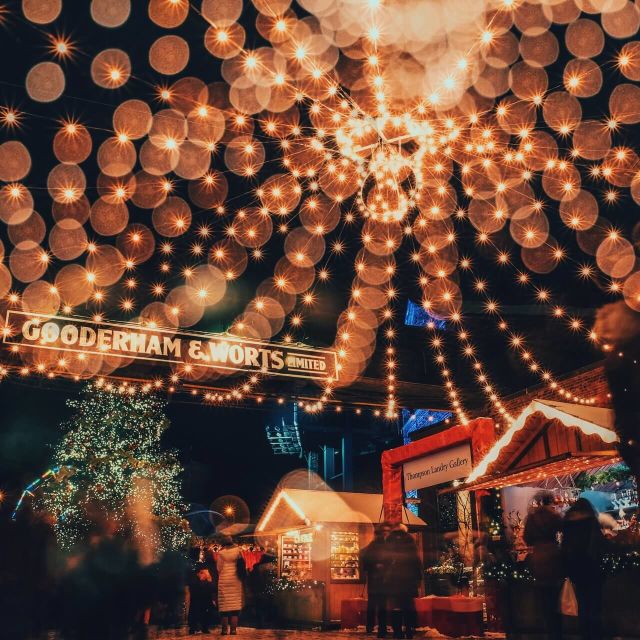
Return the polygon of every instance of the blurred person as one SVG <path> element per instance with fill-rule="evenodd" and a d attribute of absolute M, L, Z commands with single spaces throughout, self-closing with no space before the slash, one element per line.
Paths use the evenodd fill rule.
<path fill-rule="evenodd" d="M 636 363 L 640 357 L 640 313 L 631 308 L 625 299 L 604 306 L 598 310 L 594 329 L 599 341 L 605 347 L 605 371 L 615 417 L 614 426 L 619 439 L 616 447 L 630 470 L 631 475 L 635 477 L 637 484 L 640 488 L 640 439 L 637 426 L 640 422 L 640 405 L 637 400 L 640 390 L 640 374 Z"/>
<path fill-rule="evenodd" d="M 414 539 L 408 532 L 406 526 L 399 524 L 390 532 L 386 542 L 387 547 L 385 579 L 392 624 L 394 638 L 413 638 L 417 622 L 417 616 L 415 607 L 414 598 L 418 596 L 419 588 L 422 578 L 422 565 Z"/>
<path fill-rule="evenodd" d="M 181 627 L 184 620 L 185 604 L 185 589 L 189 589 L 188 580 L 188 568 L 187 561 L 183 554 L 178 551 L 166 551 L 152 569 L 152 575 L 154 582 L 155 601 L 153 619 L 164 629 L 176 629 Z"/>
<path fill-rule="evenodd" d="M 386 637 L 387 629 L 387 592 L 385 580 L 385 570 L 388 563 L 388 547 L 386 539 L 391 530 L 390 525 L 384 523 L 376 528 L 373 541 L 361 550 L 361 567 L 366 578 L 367 592 L 367 608 L 366 633 L 372 634 L 377 620 L 378 634 L 380 638 Z"/>
<path fill-rule="evenodd" d="M 600 528 L 604 536 L 607 538 L 615 537 L 616 533 L 616 529 L 618 528 L 618 523 L 614 517 L 609 514 L 605 513 L 598 513 L 597 516 Z"/>
<path fill-rule="evenodd" d="M 53 603 L 55 594 L 54 573 L 51 569 L 54 552 L 53 530 L 46 516 L 33 510 L 31 504 L 26 504 L 20 512 L 15 522 L 0 518 L 0 539 L 2 543 L 2 550 L 0 554 L 0 610 L 3 614 L 1 620 L 0 637 L 15 640 L 26 638 L 39 638 L 55 625 L 55 610 Z"/>
<path fill-rule="evenodd" d="M 61 586 L 62 627 L 64 640 L 125 640 L 134 631 L 139 638 L 144 632 L 142 615 L 151 598 L 149 583 L 139 561 L 137 550 L 126 538 L 116 532 L 117 524 L 105 517 L 102 521 L 94 522 L 88 545 L 69 558 L 69 568 Z"/>
<path fill-rule="evenodd" d="M 189 628 L 189 634 L 194 634 L 200 631 L 205 634 L 209 634 L 209 627 L 211 616 L 211 610 L 215 603 L 215 586 L 211 574 L 206 566 L 198 566 L 195 571 L 189 583 L 189 592 L 190 598 L 188 618 Z"/>
<path fill-rule="evenodd" d="M 604 576 L 601 565 L 605 542 L 595 509 L 587 499 L 579 498 L 568 510 L 565 515 L 562 528 L 563 535 L 561 549 L 566 571 L 573 584 L 578 606 L 578 618 L 581 635 L 584 640 L 599 640 L 602 636 L 602 604 Z"/>
<path fill-rule="evenodd" d="M 28 554 L 28 566 L 23 564 L 23 569 L 26 573 L 31 584 L 33 601 L 30 607 L 30 611 L 34 632 L 34 637 L 41 637 L 56 624 L 56 614 L 54 604 L 56 589 L 56 574 L 57 551 L 53 526 L 53 521 L 46 512 L 34 512 L 30 529 L 30 546 Z M 21 558 L 24 563 L 26 558 Z"/>
<path fill-rule="evenodd" d="M 564 575 L 558 540 L 558 535 L 562 529 L 562 519 L 553 506 L 553 497 L 551 493 L 546 492 L 536 496 L 537 506 L 531 509 L 526 519 L 523 536 L 525 542 L 532 550 L 527 557 L 527 561 L 535 581 L 535 585 L 548 636 L 553 640 L 559 640 L 561 636 L 561 616 L 559 606 L 559 599 Z"/>
<path fill-rule="evenodd" d="M 273 549 L 266 549 L 259 562 L 255 565 L 248 578 L 253 596 L 255 611 L 255 620 L 257 628 L 267 628 L 275 619 L 276 613 L 272 598 L 270 594 L 270 589 L 275 579 L 277 579 L 277 552 Z"/>
<path fill-rule="evenodd" d="M 237 634 L 238 618 L 243 606 L 243 588 L 242 577 L 239 573 L 239 563 L 244 561 L 242 557 L 240 547 L 235 544 L 230 535 L 222 536 L 221 543 L 222 547 L 218 554 L 216 562 L 218 574 L 218 607 L 221 618 L 221 635 Z"/>

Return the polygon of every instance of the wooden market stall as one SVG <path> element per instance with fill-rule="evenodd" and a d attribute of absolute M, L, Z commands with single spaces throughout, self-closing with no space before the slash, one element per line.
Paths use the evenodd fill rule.
<path fill-rule="evenodd" d="M 495 440 L 495 423 L 491 418 L 478 417 L 465 423 L 450 426 L 444 423 L 429 430 L 428 434 L 400 447 L 384 451 L 381 458 L 385 515 L 392 523 L 402 512 L 408 491 L 413 491 L 412 499 L 417 502 L 419 515 L 426 521 L 422 536 L 425 573 L 424 597 L 415 599 L 418 626 L 434 628 L 446 636 L 480 636 L 483 632 L 483 600 L 470 590 L 470 583 L 466 568 L 473 563 L 474 547 L 474 517 L 469 491 L 445 497 L 454 499 L 440 501 L 440 489 L 456 487 L 462 483 Z M 450 563 L 445 557 L 451 551 Z"/>
<path fill-rule="evenodd" d="M 473 469 L 461 489 L 475 492 L 477 501 L 484 490 L 501 489 L 501 502 L 505 517 L 514 514 L 526 515 L 532 499 L 542 489 L 553 489 L 558 500 L 566 506 L 580 494 L 573 483 L 578 474 L 612 466 L 622 461 L 615 446 L 618 438 L 613 428 L 614 416 L 611 409 L 544 399 L 532 401 L 512 423 L 507 431 L 501 436 Z M 483 511 L 478 501 L 476 508 L 479 514 Z"/>
<path fill-rule="evenodd" d="M 342 601 L 362 597 L 364 590 L 364 578 L 360 565 L 360 551 L 373 540 L 374 528 L 383 518 L 383 500 L 381 494 L 374 494 L 292 489 L 281 489 L 270 501 L 256 528 L 256 535 L 278 551 L 278 576 L 296 581 L 316 581 L 324 585 L 322 622 L 340 621 Z M 403 523 L 419 538 L 419 531 L 426 523 L 406 509 L 403 513 Z"/>
<path fill-rule="evenodd" d="M 450 488 L 457 485 L 466 478 L 495 440 L 495 424 L 491 418 L 479 417 L 465 423 L 451 426 L 442 424 L 431 430 L 426 436 L 399 447 L 384 451 L 381 458 L 385 515 L 387 520 L 393 522 L 402 513 L 407 491 L 413 491 L 418 500 L 418 515 L 427 522 L 423 537 L 423 549 L 426 568 L 432 567 L 438 560 L 443 550 L 445 536 L 457 545 L 470 565 L 473 552 L 473 515 L 468 495 L 447 496 L 449 504 L 443 505 L 439 499 L 439 493 L 442 488 Z M 427 584 L 427 592 L 433 592 Z"/>
<path fill-rule="evenodd" d="M 612 410 L 593 406 L 547 400 L 533 400 L 474 467 L 464 486 L 465 490 L 475 490 L 483 488 L 498 488 L 521 484 L 559 475 L 567 475 L 621 461 L 615 445 L 618 439 L 613 427 L 614 417 Z"/>
<path fill-rule="evenodd" d="M 612 410 L 588 405 L 537 399 L 529 404 L 475 466 L 461 489 L 475 493 L 478 511 L 482 511 L 482 496 L 497 496 L 502 510 L 505 530 L 510 540 L 514 565 L 525 567 L 528 548 L 521 538 L 527 514 L 542 489 L 555 495 L 558 510 L 562 511 L 580 496 L 604 501 L 595 508 L 607 513 L 608 522 L 615 523 L 609 548 L 627 550 L 627 541 L 635 536 L 633 514 L 638 509 L 637 488 L 633 488 L 633 479 L 610 483 L 608 499 L 603 497 L 604 491 L 595 491 L 585 479 L 596 477 L 604 470 L 624 467 L 616 447 L 619 438 L 614 430 L 614 415 Z M 541 612 L 536 609 L 537 600 L 525 572 L 507 572 L 507 588 L 498 589 L 503 605 L 497 615 L 505 630 L 509 638 L 524 638 L 544 632 Z M 607 636 L 639 637 L 640 617 L 634 596 L 628 596 L 635 590 L 636 574 L 618 572 L 607 576 L 604 591 L 605 630 Z M 575 618 L 564 618 L 563 633 L 573 634 L 577 632 Z M 495 604 L 488 598 L 487 607 L 490 616 Z"/>

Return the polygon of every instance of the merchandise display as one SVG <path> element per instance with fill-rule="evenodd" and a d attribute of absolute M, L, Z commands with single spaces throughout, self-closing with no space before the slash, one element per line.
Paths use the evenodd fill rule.
<path fill-rule="evenodd" d="M 331 551 L 330 574 L 331 580 L 340 582 L 349 581 L 360 581 L 360 566 L 359 555 L 360 551 L 359 536 L 358 532 L 336 531 L 332 531 L 330 537 Z"/>
<path fill-rule="evenodd" d="M 305 580 L 311 578 L 311 555 L 312 541 L 303 535 L 284 535 L 281 539 L 281 576 L 298 580 Z"/>

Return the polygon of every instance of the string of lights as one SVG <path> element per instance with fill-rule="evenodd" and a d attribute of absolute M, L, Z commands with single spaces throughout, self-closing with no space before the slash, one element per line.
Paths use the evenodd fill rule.
<path fill-rule="evenodd" d="M 563 398 L 582 404 L 593 404 L 596 400 L 592 397 L 585 397 L 579 396 L 565 389 L 551 372 L 540 363 L 526 343 L 525 337 L 521 334 L 510 331 L 509 325 L 500 312 L 500 306 L 497 301 L 485 294 L 485 300 L 484 313 L 494 317 L 499 331 L 506 337 L 508 346 L 519 354 L 521 360 L 527 367 L 529 371 L 538 376 L 547 387 Z"/>
<path fill-rule="evenodd" d="M 637 46 L 623 41 L 612 57 L 606 39 L 628 40 L 635 17 L 601 7 L 598 21 L 570 3 L 561 10 L 544 1 L 534 11 L 518 0 L 486 0 L 449 33 L 436 14 L 428 16 L 440 47 L 405 25 L 425 23 L 425 14 L 410 16 L 391 1 L 365 0 L 323 8 L 314 0 L 305 3 L 305 15 L 279 0 L 255 0 L 248 14 L 241 0 L 193 6 L 185 0 L 152 1 L 143 19 L 162 30 L 142 62 L 120 47 L 94 50 L 57 29 L 61 8 L 24 5 L 20 18 L 46 40 L 46 60 L 35 63 L 24 77 L 25 98 L 0 107 L 0 125 L 8 139 L 0 144 L 0 215 L 10 246 L 0 268 L 1 306 L 30 312 L 88 315 L 98 321 L 118 315 L 147 326 L 192 328 L 241 289 L 253 289 L 227 324 L 233 335 L 295 344 L 321 295 L 332 295 L 347 278 L 335 279 L 328 267 L 330 259 L 352 256 L 354 274 L 348 300 L 337 320 L 333 348 L 338 354 L 339 379 L 329 378 L 304 408 L 314 412 L 335 404 L 335 390 L 362 377 L 376 349 L 377 334 L 384 331 L 386 417 L 394 417 L 402 401 L 396 394 L 398 372 L 404 370 L 394 350 L 398 328 L 387 314 L 396 296 L 396 259 L 409 243 L 429 312 L 461 325 L 457 337 L 480 387 L 497 409 L 504 409 L 466 328 L 460 324 L 463 293 L 457 281 L 470 228 L 477 247 L 495 248 L 497 265 L 515 267 L 512 250 L 502 246 L 503 236 L 519 249 L 525 268 L 516 277 L 572 331 L 584 331 L 591 342 L 598 339 L 578 318 L 568 317 L 549 287 L 535 281 L 566 260 L 578 264 L 578 277 L 589 280 L 602 273 L 611 292 L 640 310 L 640 286 L 631 231 L 602 217 L 601 207 L 612 212 L 626 193 L 637 202 L 638 153 L 624 142 L 630 127 L 640 122 Z M 60 369 L 79 379 L 113 375 L 126 364 L 116 357 L 91 354 L 79 359 L 16 348 L 17 371 L 55 376 Z M 165 388 L 188 387 L 207 402 L 234 402 L 258 395 L 257 381 L 230 382 L 224 392 L 191 364 L 162 377 Z M 568 393 L 508 325 L 487 293 L 488 277 L 476 276 L 474 289 L 526 367 L 564 398 Z M 82 64 L 98 94 L 91 104 L 110 113 L 110 126 L 67 112 L 57 120 L 39 106 L 65 105 L 65 99 L 91 100 L 70 93 L 68 80 Z M 29 121 L 57 124 L 50 145 L 54 162 L 44 184 L 32 166 L 37 155 L 29 135 Z M 214 60 L 223 82 L 208 84 L 198 76 L 194 40 L 183 37 L 190 19 L 205 27 L 202 49 Z M 99 2 L 91 17 L 97 28 L 128 29 L 130 8 L 102 11 Z M 571 231 L 586 263 L 552 237 L 559 225 Z M 590 100 L 608 93 L 608 113 L 591 116 Z M 275 256 L 260 284 L 239 287 Z M 51 205 L 51 219 L 40 216 L 34 205 L 46 198 Z M 251 48 L 248 28 L 257 30 L 267 46 Z M 135 97 L 119 100 L 117 91 L 125 87 Z M 617 75 L 604 83 L 602 65 Z M 1 16 L 7 25 L 15 17 L 9 10 Z"/>
<path fill-rule="evenodd" d="M 22 506 L 27 498 L 34 498 L 38 489 L 42 488 L 43 484 L 50 482 L 60 482 L 74 473 L 73 467 L 68 467 L 59 466 L 49 469 L 35 479 L 25 487 L 20 496 L 11 515 L 11 519 L 15 521 Z"/>
<path fill-rule="evenodd" d="M 469 420 L 460 399 L 460 394 L 447 364 L 446 356 L 444 350 L 444 341 L 441 336 L 437 336 L 428 342 L 434 354 L 434 359 L 440 370 L 440 374 L 447 392 L 452 413 L 456 415 L 460 424 L 466 425 Z"/>
<path fill-rule="evenodd" d="M 463 355 L 471 362 L 474 375 L 478 385 L 487 398 L 492 404 L 497 412 L 502 415 L 507 424 L 511 423 L 514 418 L 505 407 L 497 390 L 486 372 L 484 364 L 476 357 L 477 348 L 471 341 L 470 332 L 461 325 L 461 329 L 457 334 L 458 341 L 460 342 Z"/>
<path fill-rule="evenodd" d="M 158 377 L 148 380 L 135 380 L 129 377 L 112 375 L 93 378 L 95 385 L 108 391 L 117 391 L 122 394 L 132 395 L 138 393 L 165 393 L 169 399 L 174 397 L 194 400 L 203 403 L 221 406 L 246 406 L 247 402 L 252 401 L 259 406 L 270 404 L 281 405 L 291 401 L 297 402 L 308 414 L 330 409 L 340 413 L 346 408 L 361 416 L 364 408 L 373 417 L 379 418 L 383 413 L 381 409 L 386 407 L 386 403 L 377 403 L 370 401 L 347 401 L 323 395 L 318 399 L 308 396 L 301 398 L 299 394 L 294 395 L 263 391 L 258 388 L 259 377 L 251 375 L 246 382 L 233 388 L 221 386 L 217 388 L 207 384 L 199 385 L 193 382 L 182 380 L 175 374 L 166 379 Z M 50 382 L 60 379 L 68 380 L 76 383 L 85 384 L 88 379 L 76 375 L 72 376 L 68 372 L 41 368 L 31 369 L 23 366 L 4 365 L 0 367 L 0 382 L 7 379 L 11 376 L 20 379 L 36 376 Z"/>

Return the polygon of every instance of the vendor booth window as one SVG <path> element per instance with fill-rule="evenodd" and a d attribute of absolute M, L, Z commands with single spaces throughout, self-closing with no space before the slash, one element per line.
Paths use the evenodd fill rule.
<path fill-rule="evenodd" d="M 282 536 L 281 541 L 281 576 L 299 580 L 311 579 L 311 558 L 312 534 L 306 534 L 297 532 L 293 532 Z"/>
<path fill-rule="evenodd" d="M 332 531 L 330 537 L 331 552 L 330 571 L 330 577 L 332 582 L 360 582 L 360 568 L 359 559 L 360 549 L 359 536 L 358 532 L 336 531 Z"/>

